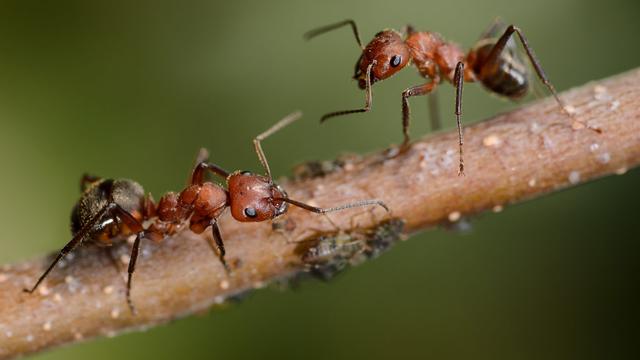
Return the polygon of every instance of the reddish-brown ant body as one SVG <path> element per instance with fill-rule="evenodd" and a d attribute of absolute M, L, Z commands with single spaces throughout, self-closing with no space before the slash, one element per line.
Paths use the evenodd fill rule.
<path fill-rule="evenodd" d="M 315 29 L 306 33 L 305 38 L 310 39 L 318 35 L 350 24 L 362 52 L 356 64 L 354 77 L 360 88 L 366 90 L 366 103 L 364 108 L 332 112 L 324 115 L 321 121 L 337 116 L 370 111 L 372 99 L 371 87 L 374 83 L 389 78 L 410 63 L 415 65 L 420 75 L 430 81 L 424 84 L 408 88 L 402 92 L 402 124 L 404 138 L 401 149 L 406 150 L 410 141 L 408 130 L 410 117 L 409 98 L 415 96 L 426 95 L 434 91 L 440 82 L 447 81 L 456 87 L 455 112 L 459 138 L 459 175 L 464 174 L 463 149 L 463 134 L 460 119 L 462 112 L 462 97 L 463 83 L 478 81 L 491 92 L 514 100 L 523 97 L 529 89 L 529 72 L 516 50 L 516 43 L 511 41 L 513 33 L 517 34 L 537 75 L 550 91 L 564 112 L 570 115 L 565 109 L 565 105 L 548 79 L 522 31 L 514 25 L 506 26 L 497 19 L 482 36 L 476 44 L 466 55 L 457 44 L 445 41 L 437 32 L 418 32 L 408 25 L 404 34 L 390 29 L 379 32 L 366 46 L 362 45 L 357 27 L 353 20 L 346 20 L 341 22 Z M 588 127 L 599 133 L 600 129 Z M 581 127 L 586 125 L 576 120 Z"/>
<path fill-rule="evenodd" d="M 72 226 L 73 238 L 61 251 L 31 289 L 23 290 L 32 294 L 60 260 L 87 239 L 98 245 L 108 246 L 131 235 L 135 235 L 128 268 L 126 298 L 131 311 L 136 312 L 130 297 L 131 283 L 140 247 L 140 243 L 143 238 L 159 241 L 176 233 L 187 221 L 192 232 L 199 234 L 211 227 L 213 237 L 210 243 L 226 270 L 230 271 L 225 259 L 225 250 L 218 224 L 219 218 L 228 207 L 233 218 L 241 222 L 259 222 L 273 219 L 285 213 L 289 204 L 320 214 L 361 206 L 378 205 L 388 210 L 385 204 L 378 200 L 364 200 L 329 208 L 319 208 L 289 198 L 284 190 L 273 181 L 267 160 L 261 147 L 260 142 L 281 128 L 300 118 L 301 113 L 292 113 L 254 139 L 255 150 L 267 175 L 259 175 L 246 171 L 237 171 L 230 173 L 201 157 L 191 175 L 190 185 L 179 193 L 167 192 L 156 205 L 150 195 L 146 197 L 142 186 L 133 180 L 123 179 L 106 179 L 85 175 L 81 180 L 82 195 L 72 212 Z M 215 183 L 204 180 L 207 171 L 224 178 L 227 185 L 226 189 Z M 150 224 L 145 228 L 144 223 Z"/>

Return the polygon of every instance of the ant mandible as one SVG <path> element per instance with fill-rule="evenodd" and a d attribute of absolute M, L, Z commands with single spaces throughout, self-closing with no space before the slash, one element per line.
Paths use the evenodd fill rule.
<path fill-rule="evenodd" d="M 366 90 L 366 102 L 363 108 L 326 113 L 321 119 L 321 123 L 332 117 L 370 111 L 372 99 L 371 87 L 375 82 L 389 78 L 411 62 L 416 66 L 420 75 L 430 81 L 424 84 L 408 88 L 402 92 L 402 123 L 404 140 L 401 146 L 401 151 L 408 149 L 410 139 L 408 132 L 410 118 L 409 97 L 426 95 L 434 91 L 438 84 L 446 80 L 456 87 L 455 113 L 459 140 L 459 175 L 464 175 L 463 148 L 463 134 L 461 124 L 463 83 L 479 81 L 486 89 L 494 93 L 514 100 L 522 97 L 527 93 L 529 86 L 527 68 L 516 51 L 515 43 L 511 40 L 513 33 L 517 34 L 537 75 L 551 93 L 564 112 L 571 116 L 547 77 L 521 29 L 513 25 L 506 26 L 497 18 L 472 49 L 465 55 L 458 45 L 444 40 L 437 32 L 418 32 L 408 25 L 403 34 L 389 28 L 377 33 L 371 42 L 363 47 L 356 24 L 353 20 L 346 20 L 309 31 L 304 36 L 307 40 L 321 34 L 347 25 L 351 26 L 357 42 L 362 52 L 356 64 L 353 78 L 357 80 L 360 88 Z M 589 126 L 578 120 L 573 120 L 582 127 L 587 127 L 599 133 L 600 129 Z"/>
<path fill-rule="evenodd" d="M 289 198 L 284 190 L 274 182 L 266 157 L 261 147 L 261 141 L 301 117 L 301 113 L 297 112 L 284 118 L 254 139 L 255 150 L 266 174 L 260 175 L 245 171 L 229 172 L 203 158 L 197 164 L 192 172 L 189 185 L 179 193 L 167 192 L 156 205 L 150 195 L 146 195 L 141 185 L 130 179 L 107 179 L 86 175 L 81 180 L 82 195 L 72 211 L 71 223 L 73 238 L 63 248 L 31 289 L 23 290 L 32 294 L 61 259 L 88 239 L 100 246 L 111 246 L 113 242 L 122 240 L 131 235 L 135 235 L 128 268 L 126 299 L 132 314 L 136 312 L 130 296 L 132 280 L 140 247 L 141 240 L 145 238 L 158 241 L 176 233 L 187 221 L 192 232 L 200 234 L 210 227 L 213 237 L 207 239 L 224 267 L 229 272 L 225 257 L 225 250 L 217 219 L 230 207 L 232 217 L 239 222 L 259 222 L 273 219 L 285 213 L 289 204 L 320 214 L 361 206 L 378 205 L 389 211 L 388 207 L 380 200 L 363 200 L 328 208 L 317 207 Z M 205 174 L 208 171 L 225 179 L 227 188 L 205 180 Z M 143 224 L 152 221 L 146 229 Z"/>

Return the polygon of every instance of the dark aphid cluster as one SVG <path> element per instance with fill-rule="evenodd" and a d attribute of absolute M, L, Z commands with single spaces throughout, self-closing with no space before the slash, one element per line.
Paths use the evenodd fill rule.
<path fill-rule="evenodd" d="M 296 252 L 300 254 L 301 261 L 306 264 L 309 272 L 313 276 L 325 280 L 330 279 L 347 268 L 361 263 L 367 259 L 375 258 L 399 240 L 405 223 L 400 219 L 394 218 L 383 222 L 372 228 L 364 229 L 358 229 L 347 232 L 342 231 L 317 235 L 313 239 L 300 241 Z"/>
<path fill-rule="evenodd" d="M 161 240 L 175 233 L 187 223 L 191 231 L 199 234 L 211 228 L 213 240 L 210 244 L 226 270 L 230 271 L 224 256 L 225 250 L 218 223 L 219 218 L 228 207 L 234 220 L 242 222 L 259 222 L 273 219 L 285 213 L 289 204 L 312 212 L 321 214 L 356 207 L 375 205 L 388 209 L 381 200 L 363 200 L 328 208 L 315 207 L 289 198 L 284 190 L 274 182 L 266 157 L 261 147 L 261 141 L 301 117 L 301 113 L 294 113 L 284 118 L 269 129 L 254 139 L 255 150 L 265 171 L 265 176 L 245 171 L 229 172 L 203 158 L 198 161 L 191 175 L 190 184 L 179 193 L 167 192 L 156 204 L 150 195 L 146 195 L 141 185 L 130 179 L 104 179 L 92 176 L 84 176 L 81 181 L 82 195 L 72 212 L 72 224 L 73 238 L 60 252 L 31 289 L 24 290 L 32 294 L 59 261 L 78 246 L 88 242 L 104 246 L 108 246 L 131 235 L 135 235 L 129 264 L 126 297 L 130 308 L 134 313 L 134 307 L 130 297 L 131 284 L 142 239 Z M 204 179 L 208 171 L 220 177 L 226 182 L 226 187 Z"/>
<path fill-rule="evenodd" d="M 370 111 L 372 99 L 371 86 L 375 83 L 390 77 L 411 63 L 415 65 L 422 78 L 429 79 L 426 83 L 410 87 L 402 92 L 402 127 L 404 139 L 400 150 L 407 150 L 410 140 L 408 132 L 410 117 L 409 97 L 431 94 L 441 82 L 446 81 L 456 87 L 455 114 L 458 128 L 460 157 L 459 164 L 459 175 L 464 174 L 463 149 L 463 134 L 460 120 L 462 112 L 462 92 L 464 82 L 480 82 L 488 91 L 512 99 L 518 99 L 524 96 L 529 88 L 529 70 L 522 60 L 512 36 L 516 33 L 536 73 L 552 94 L 564 112 L 565 106 L 543 70 L 521 29 L 513 25 L 508 26 L 497 20 L 484 32 L 474 47 L 465 54 L 458 45 L 444 40 L 440 34 L 433 32 L 419 32 L 408 26 L 401 32 L 389 29 L 378 32 L 367 45 L 363 46 L 356 24 L 353 20 L 347 20 L 315 29 L 306 33 L 305 38 L 310 39 L 321 34 L 347 25 L 351 26 L 361 51 L 360 56 L 355 66 L 354 79 L 358 81 L 358 86 L 366 91 L 366 105 L 362 108 L 332 112 L 323 116 L 321 122 L 336 116 Z M 600 129 L 588 127 L 599 133 Z M 434 124 L 439 124 L 438 120 L 432 119 Z M 589 126 L 573 119 L 584 126 Z M 432 115 L 438 111 L 432 111 Z"/>
<path fill-rule="evenodd" d="M 344 167 L 345 163 L 343 160 L 338 159 L 334 160 L 314 161 L 305 162 L 294 167 L 293 172 L 293 176 L 295 180 L 305 180 L 314 178 L 323 177 L 327 175 L 340 170 Z"/>

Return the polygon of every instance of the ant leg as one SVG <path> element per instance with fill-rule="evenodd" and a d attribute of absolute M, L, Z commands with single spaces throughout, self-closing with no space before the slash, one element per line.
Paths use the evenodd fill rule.
<path fill-rule="evenodd" d="M 209 161 L 208 160 L 210 155 L 208 149 L 207 149 L 203 147 L 198 150 L 195 159 L 193 163 L 193 169 L 195 169 L 200 163 Z M 193 170 L 192 170 L 187 181 L 187 185 L 191 185 L 192 184 L 193 174 Z"/>
<path fill-rule="evenodd" d="M 507 27 L 503 20 L 500 16 L 496 16 L 492 21 L 487 27 L 480 37 L 479 39 L 484 39 L 495 38 L 501 31 Z"/>
<path fill-rule="evenodd" d="M 82 192 L 84 192 L 89 186 L 89 185 L 98 181 L 102 179 L 98 176 L 96 176 L 88 174 L 83 174 L 83 175 L 80 182 L 80 187 Z"/>
<path fill-rule="evenodd" d="M 193 185 L 197 184 L 200 185 L 204 182 L 204 177 L 205 171 L 209 170 L 213 173 L 225 179 L 229 176 L 229 172 L 216 165 L 212 163 L 208 162 L 209 155 L 209 151 L 205 148 L 200 148 L 198 153 L 196 157 L 195 165 L 190 178 L 190 184 Z"/>
<path fill-rule="evenodd" d="M 225 259 L 225 255 L 226 253 L 224 245 L 222 238 L 217 221 L 217 219 L 212 219 L 211 224 L 213 239 L 214 242 L 208 241 L 215 253 L 216 251 L 220 260 L 228 275 L 230 273 L 230 269 Z"/>
<path fill-rule="evenodd" d="M 113 203 L 110 203 L 104 207 L 79 231 L 75 234 L 71 241 L 64 246 L 54 260 L 37 281 L 35 285 L 30 289 L 23 289 L 24 292 L 33 293 L 47 276 L 59 261 L 78 246 L 86 236 L 90 234 L 95 227 L 102 219 L 102 218 L 117 205 Z"/>
<path fill-rule="evenodd" d="M 201 163 L 203 162 L 207 162 L 209 158 L 209 154 L 210 156 L 208 149 L 204 148 L 200 148 L 197 154 L 194 162 L 194 166 L 196 166 Z"/>
<path fill-rule="evenodd" d="M 314 29 L 307 32 L 303 36 L 305 40 L 309 40 L 321 34 L 328 32 L 346 25 L 351 25 L 356 40 L 360 48 L 364 50 L 361 40 L 357 26 L 354 20 L 348 19 L 343 21 Z"/>
<path fill-rule="evenodd" d="M 130 292 L 131 294 L 131 287 L 133 272 L 134 274 L 139 251 L 141 238 L 141 233 L 138 233 L 134 242 L 131 253 L 128 268 L 128 275 L 126 291 L 126 297 L 127 303 L 132 314 L 136 315 L 137 311 L 131 299 Z"/>
<path fill-rule="evenodd" d="M 462 107 L 462 95 L 464 80 L 464 62 L 457 62 L 454 78 L 454 83 L 456 87 L 456 93 L 455 112 L 458 131 L 459 141 L 459 169 L 458 176 L 464 175 L 463 148 L 463 132 L 461 123 Z"/>
<path fill-rule="evenodd" d="M 301 118 L 302 114 L 299 110 L 295 112 L 290 114 L 280 120 L 275 124 L 265 131 L 254 138 L 253 142 L 256 153 L 265 171 L 268 178 L 272 179 L 270 168 L 268 162 L 261 146 L 261 142 L 273 134 L 297 120 Z"/>
<path fill-rule="evenodd" d="M 429 93 L 434 90 L 437 84 L 437 80 L 435 79 L 430 82 L 422 85 L 411 87 L 402 92 L 402 112 L 403 116 L 402 120 L 403 132 L 404 139 L 400 149 L 406 150 L 408 147 L 410 139 L 408 131 L 410 120 L 410 110 L 408 100 L 411 97 L 416 96 L 425 95 Z"/>
<path fill-rule="evenodd" d="M 328 113 L 322 116 L 320 121 L 321 123 L 333 117 L 356 113 L 366 112 L 370 111 L 372 100 L 371 79 L 371 75 L 372 67 L 377 63 L 374 60 L 367 68 L 365 79 L 366 102 L 364 107 L 358 109 L 338 111 L 334 112 Z"/>
<path fill-rule="evenodd" d="M 416 32 L 414 26 L 410 24 L 406 24 L 402 29 L 401 32 L 404 36 L 408 36 L 411 35 Z"/>
<path fill-rule="evenodd" d="M 194 169 L 192 173 L 191 182 L 192 185 L 201 185 L 204 181 L 204 175 L 207 170 L 225 179 L 229 176 L 229 172 L 228 172 L 215 164 L 206 161 L 202 161 L 197 164 Z"/>
<path fill-rule="evenodd" d="M 503 34 L 495 44 L 488 56 L 484 67 L 493 66 L 496 62 L 500 54 L 504 49 L 514 32 L 517 34 L 534 69 L 539 78 L 552 94 L 564 113 L 570 116 L 574 121 L 587 128 L 598 133 L 602 133 L 602 130 L 596 127 L 592 127 L 577 119 L 570 113 L 566 110 L 566 106 L 560 98 L 551 82 L 550 82 L 543 69 L 533 50 L 529 44 L 521 29 L 513 25 L 509 25 Z"/>
<path fill-rule="evenodd" d="M 438 99 L 437 92 L 431 92 L 428 96 L 428 102 L 430 122 L 431 131 L 436 131 L 441 129 L 442 125 L 441 126 L 440 113 Z"/>
<path fill-rule="evenodd" d="M 288 203 L 301 208 L 315 213 L 324 214 L 331 212 L 338 211 L 351 208 L 367 206 L 372 205 L 377 205 L 382 207 L 388 212 L 390 211 L 386 204 L 380 200 L 363 200 L 350 203 L 335 207 L 327 208 L 321 208 L 313 206 L 294 200 L 287 198 L 280 198 L 276 200 L 281 200 Z"/>
<path fill-rule="evenodd" d="M 127 211 L 118 205 L 116 205 L 113 210 L 129 228 L 136 234 L 136 238 L 132 247 L 128 269 L 128 275 L 126 291 L 126 300 L 132 314 L 136 314 L 137 313 L 130 296 L 133 272 L 134 274 L 139 251 L 141 239 L 145 236 L 145 232 L 141 223 L 137 220 Z"/>

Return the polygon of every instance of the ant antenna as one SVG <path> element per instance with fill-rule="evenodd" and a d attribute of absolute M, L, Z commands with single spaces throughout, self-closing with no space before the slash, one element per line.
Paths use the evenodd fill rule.
<path fill-rule="evenodd" d="M 366 93 L 365 106 L 362 108 L 350 110 L 345 110 L 328 113 L 322 116 L 320 122 L 322 123 L 328 119 L 333 117 L 356 113 L 366 112 L 370 111 L 372 100 L 371 78 L 371 74 L 372 68 L 376 63 L 375 59 L 367 68 L 365 80 L 365 89 Z"/>
<path fill-rule="evenodd" d="M 380 200 L 364 200 L 346 204 L 335 207 L 327 208 L 322 208 L 316 207 L 294 200 L 287 198 L 279 198 L 276 200 L 281 200 L 288 203 L 293 205 L 315 213 L 324 214 L 351 208 L 368 206 L 371 205 L 378 205 L 384 208 L 388 213 L 390 210 L 386 204 Z"/>
<path fill-rule="evenodd" d="M 268 178 L 272 181 L 272 177 L 269 165 L 263 150 L 261 146 L 261 141 L 265 139 L 295 121 L 301 118 L 303 112 L 297 111 L 290 114 L 283 118 L 267 130 L 257 136 L 253 140 L 256 153 L 265 171 Z"/>
<path fill-rule="evenodd" d="M 319 35 L 336 29 L 346 25 L 351 25 L 354 35 L 359 46 L 363 50 L 364 50 L 357 27 L 355 21 L 351 19 L 347 19 L 347 20 L 317 28 L 309 31 L 304 34 L 304 39 L 309 40 Z"/>

